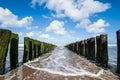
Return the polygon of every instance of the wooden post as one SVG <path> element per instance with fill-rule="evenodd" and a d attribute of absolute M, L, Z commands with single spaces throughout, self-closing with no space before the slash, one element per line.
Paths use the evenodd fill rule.
<path fill-rule="evenodd" d="M 29 44 L 30 38 L 26 37 L 24 39 L 24 50 L 23 59 L 23 63 L 27 62 L 29 59 Z"/>
<path fill-rule="evenodd" d="M 36 57 L 38 57 L 38 41 L 36 41 Z"/>
<path fill-rule="evenodd" d="M 87 44 L 88 44 L 87 40 L 84 40 L 85 46 L 85 57 L 89 56 L 88 55 L 88 48 Z"/>
<path fill-rule="evenodd" d="M 89 57 L 92 61 L 92 49 L 91 51 L 92 47 L 91 49 L 92 45 L 91 43 L 92 43 L 91 39 L 90 37 L 89 44 Z"/>
<path fill-rule="evenodd" d="M 72 45 L 70 44 L 69 43 L 68 47 L 71 51 L 72 49 Z"/>
<path fill-rule="evenodd" d="M 8 48 L 9 43 L 11 34 L 11 31 L 2 29 L 0 29 L 0 74 L 4 74 L 5 70 L 6 59 Z"/>
<path fill-rule="evenodd" d="M 72 43 L 72 50 L 74 53 L 74 43 Z"/>
<path fill-rule="evenodd" d="M 84 40 L 82 40 L 81 43 L 81 53 L 84 57 L 85 53 L 85 47 Z"/>
<path fill-rule="evenodd" d="M 73 46 L 74 45 L 70 44 L 70 50 L 73 51 Z"/>
<path fill-rule="evenodd" d="M 101 61 L 102 60 L 101 64 L 102 66 L 107 68 L 108 66 L 108 45 L 107 38 L 107 34 L 104 34 L 100 35 L 101 48 L 101 53 L 102 57 Z"/>
<path fill-rule="evenodd" d="M 80 40 L 78 43 L 78 55 L 80 55 Z"/>
<path fill-rule="evenodd" d="M 117 33 L 117 72 L 120 73 L 120 30 L 118 30 Z"/>
<path fill-rule="evenodd" d="M 80 51 L 80 55 L 82 55 L 82 44 L 81 46 L 82 41 L 80 41 L 79 46 Z"/>
<path fill-rule="evenodd" d="M 38 47 L 39 41 L 35 40 L 34 41 L 34 58 L 37 58 L 39 53 L 38 51 Z"/>
<path fill-rule="evenodd" d="M 72 49 L 73 53 L 75 49 L 75 44 L 73 43 L 72 42 L 73 50 Z"/>
<path fill-rule="evenodd" d="M 29 45 L 28 43 L 29 47 L 29 52 L 28 50 L 29 54 L 29 60 L 32 60 L 33 59 L 32 48 L 32 41 L 29 41 Z"/>
<path fill-rule="evenodd" d="M 41 42 L 39 42 L 40 49 L 39 47 L 40 52 L 39 55 L 43 54 L 42 53 L 41 46 Z"/>
<path fill-rule="evenodd" d="M 74 52 L 76 52 L 76 41 L 74 44 Z"/>
<path fill-rule="evenodd" d="M 67 47 L 70 51 L 71 49 L 71 44 L 67 45 Z"/>
<path fill-rule="evenodd" d="M 32 50 L 30 51 L 32 54 L 32 61 L 35 57 L 35 52 L 34 47 L 35 47 L 34 43 L 34 39 L 30 39 L 32 43 Z"/>
<path fill-rule="evenodd" d="M 95 38 L 93 37 L 91 38 L 90 39 L 90 59 L 95 60 Z"/>
<path fill-rule="evenodd" d="M 101 63 L 101 58 L 102 60 L 101 56 L 101 52 L 100 54 L 101 50 L 100 40 L 100 36 L 96 36 L 96 44 L 97 50 L 96 57 L 96 61 L 97 63 Z"/>
<path fill-rule="evenodd" d="M 41 53 L 39 52 L 41 51 L 40 48 L 40 44 L 38 44 L 38 55 L 39 57 Z"/>
<path fill-rule="evenodd" d="M 11 33 L 10 46 L 10 66 L 11 70 L 16 68 L 17 66 L 18 68 L 18 41 L 19 39 L 18 34 L 12 33 Z"/>
<path fill-rule="evenodd" d="M 90 39 L 87 39 L 88 45 L 87 43 L 88 49 L 88 56 L 87 56 L 89 60 L 91 55 L 90 52 Z"/>
<path fill-rule="evenodd" d="M 44 52 L 44 42 L 42 42 L 41 45 L 41 51 L 43 55 Z"/>
<path fill-rule="evenodd" d="M 44 41 L 44 53 L 46 53 L 46 43 Z"/>
<path fill-rule="evenodd" d="M 73 52 L 77 53 L 77 42 L 73 43 L 75 44 L 75 51 Z"/>
<path fill-rule="evenodd" d="M 34 42 L 34 58 L 36 58 L 36 44 Z"/>
<path fill-rule="evenodd" d="M 76 42 L 76 52 L 78 55 L 78 42 Z"/>

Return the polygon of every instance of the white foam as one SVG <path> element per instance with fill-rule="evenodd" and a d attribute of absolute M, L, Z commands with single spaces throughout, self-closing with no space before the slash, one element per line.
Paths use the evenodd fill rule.
<path fill-rule="evenodd" d="M 24 48 L 24 44 L 18 44 L 18 46 Z"/>
<path fill-rule="evenodd" d="M 108 44 L 108 47 L 116 47 L 118 45 L 116 44 Z"/>
<path fill-rule="evenodd" d="M 100 70 L 97 74 L 91 73 L 87 71 L 83 70 L 80 71 L 82 72 L 70 73 L 66 73 L 58 71 L 54 71 L 49 69 L 44 68 L 40 68 L 28 65 L 29 64 L 23 64 L 26 66 L 30 68 L 42 71 L 46 71 L 50 73 L 57 74 L 65 76 L 79 76 L 86 75 L 90 76 L 97 77 L 104 72 L 102 71 L 104 70 Z"/>
<path fill-rule="evenodd" d="M 69 60 L 72 59 L 70 55 L 70 53 L 67 49 L 62 47 L 61 49 L 61 47 L 59 48 L 60 47 L 56 48 L 53 52 L 52 50 L 52 54 L 47 58 L 46 59 L 38 58 L 32 61 L 28 61 L 30 62 L 24 64 L 24 65 L 29 67 L 33 69 L 44 71 L 46 71 L 50 73 L 57 74 L 65 76 L 79 76 L 86 75 L 94 77 L 99 77 L 99 75 L 103 73 L 103 69 L 102 69 L 97 73 L 96 74 L 94 73 L 88 72 L 90 71 L 85 70 L 85 68 L 82 68 L 79 64 L 79 68 L 78 68 L 74 66 L 69 63 Z M 35 64 L 31 62 L 36 62 L 36 61 L 39 63 L 35 63 Z M 42 64 L 42 67 L 38 66 L 38 65 Z M 60 69 L 62 68 L 63 70 Z M 31 63 L 33 64 L 30 64 Z"/>
<path fill-rule="evenodd" d="M 7 80 L 11 80 L 16 76 L 17 72 L 11 75 L 10 73 L 10 72 L 6 74 L 8 75 L 5 75 L 4 79 Z"/>

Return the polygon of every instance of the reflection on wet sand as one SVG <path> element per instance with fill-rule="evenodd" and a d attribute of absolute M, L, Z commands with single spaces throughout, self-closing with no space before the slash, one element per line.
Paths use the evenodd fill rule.
<path fill-rule="evenodd" d="M 38 58 L 32 61 L 30 61 L 26 63 L 22 66 L 17 69 L 15 69 L 8 73 L 3 76 L 0 77 L 0 80 L 119 80 L 118 77 L 109 71 L 103 69 L 90 62 L 84 58 L 79 56 L 74 53 L 63 47 L 56 47 L 52 52 L 45 54 Z"/>
<path fill-rule="evenodd" d="M 50 72 L 46 71 L 42 70 L 44 71 L 40 70 L 38 71 L 30 68 L 26 66 L 24 66 L 20 68 L 23 70 L 18 69 L 14 70 L 11 72 L 7 73 L 7 75 L 4 75 L 6 76 L 0 78 L 0 80 L 75 80 L 73 79 L 77 80 L 82 79 L 87 79 L 92 80 L 93 78 L 97 80 L 102 80 L 96 77 L 86 76 L 88 75 L 80 76 L 65 76 L 53 73 L 48 73 Z"/>

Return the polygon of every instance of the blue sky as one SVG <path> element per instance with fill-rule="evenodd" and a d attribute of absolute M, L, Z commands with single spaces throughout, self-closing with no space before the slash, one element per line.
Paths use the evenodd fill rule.
<path fill-rule="evenodd" d="M 120 1 L 118 0 L 0 0 L 0 28 L 8 29 L 12 31 L 13 32 L 18 33 L 20 38 L 19 42 L 22 43 L 23 43 L 25 37 L 27 36 L 38 40 L 52 43 L 60 45 L 65 44 L 66 44 L 77 41 L 86 39 L 97 35 L 106 33 L 108 36 L 109 43 L 116 43 L 116 31 L 120 29 L 120 4 L 119 6 Z"/>

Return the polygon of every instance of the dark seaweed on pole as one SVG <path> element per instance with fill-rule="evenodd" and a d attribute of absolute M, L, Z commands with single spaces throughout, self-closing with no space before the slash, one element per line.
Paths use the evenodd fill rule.
<path fill-rule="evenodd" d="M 4 74 L 5 70 L 6 58 L 8 50 L 8 46 L 10 41 L 11 31 L 2 29 L 0 29 L 0 74 Z"/>
<path fill-rule="evenodd" d="M 55 46 L 55 45 L 43 42 L 29 38 L 30 37 L 25 37 L 24 40 L 24 49 L 23 62 L 24 63 L 30 60 L 32 60 L 47 52 L 52 50 Z"/>
<path fill-rule="evenodd" d="M 19 39 L 18 34 L 12 33 L 11 33 L 10 46 L 10 66 L 11 70 L 16 68 L 17 66 L 18 68 L 18 41 Z"/>

